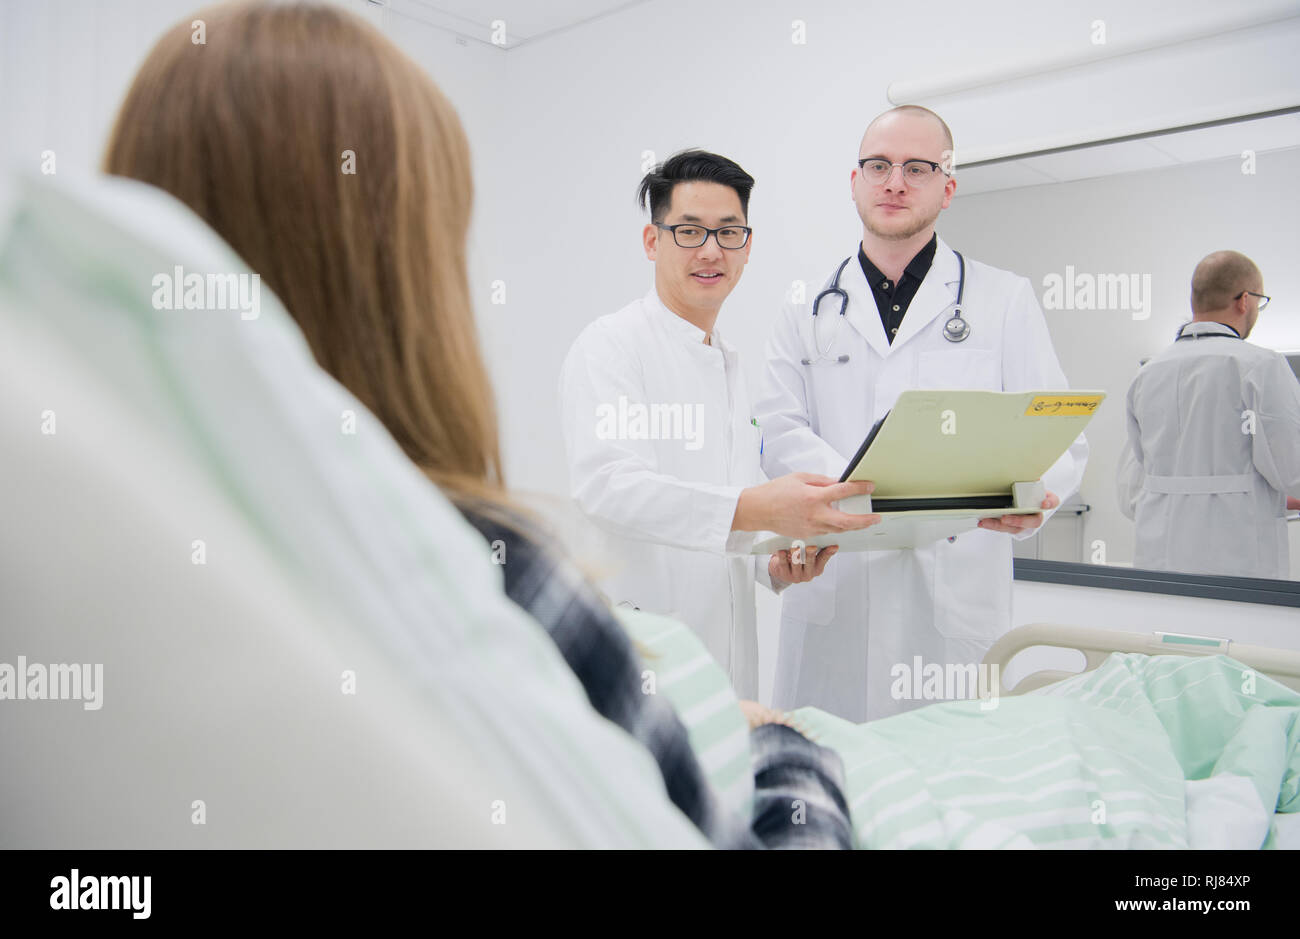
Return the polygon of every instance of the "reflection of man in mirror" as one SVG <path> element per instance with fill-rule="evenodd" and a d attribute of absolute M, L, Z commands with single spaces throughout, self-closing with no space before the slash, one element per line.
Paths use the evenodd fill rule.
<path fill-rule="evenodd" d="M 1289 569 L 1286 511 L 1300 506 L 1289 494 L 1300 495 L 1300 384 L 1282 354 L 1245 342 L 1269 298 L 1264 294 L 1261 272 L 1247 256 L 1234 251 L 1219 251 L 1205 257 L 1193 271 L 1191 299 L 1193 319 L 1179 330 L 1175 343 L 1141 368 L 1127 395 L 1128 442 L 1117 473 L 1121 509 L 1136 522 L 1135 568 L 1286 579 Z"/>

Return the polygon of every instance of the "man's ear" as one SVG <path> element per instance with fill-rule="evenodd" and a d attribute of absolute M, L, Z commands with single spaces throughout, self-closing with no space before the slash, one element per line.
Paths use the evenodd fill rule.
<path fill-rule="evenodd" d="M 957 186 L 957 181 L 955 175 L 945 179 L 945 195 L 941 207 L 945 209 L 949 207 Z"/>
<path fill-rule="evenodd" d="M 643 245 L 647 259 L 654 261 L 657 257 L 657 245 L 659 233 L 659 229 L 652 223 L 648 223 L 643 230 Z"/>

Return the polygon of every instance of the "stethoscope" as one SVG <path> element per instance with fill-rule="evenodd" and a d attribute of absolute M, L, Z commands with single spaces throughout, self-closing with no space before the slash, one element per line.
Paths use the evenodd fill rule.
<path fill-rule="evenodd" d="M 812 308 L 813 324 L 813 343 L 817 358 L 803 357 L 800 364 L 809 365 L 830 358 L 835 365 L 848 362 L 850 357 L 846 352 L 833 358 L 827 353 L 821 353 L 816 340 L 816 319 L 821 301 L 828 296 L 839 297 L 839 307 L 836 331 L 846 313 L 849 298 L 847 293 L 840 285 L 841 274 L 854 257 L 850 256 L 843 261 L 835 273 L 830 284 L 815 297 Z M 970 334 L 970 324 L 962 317 L 961 309 L 964 292 L 964 259 L 960 252 L 953 250 L 959 264 L 959 284 L 952 315 L 943 326 L 943 337 L 949 341 L 956 343 L 966 340 Z M 829 348 L 835 344 L 833 337 Z"/>
<path fill-rule="evenodd" d="M 1213 337 L 1242 339 L 1240 333 L 1234 328 L 1226 324 L 1214 322 L 1214 325 L 1222 327 L 1230 332 L 1222 332 L 1214 331 L 1185 333 L 1185 330 L 1196 321 L 1186 323 L 1180 327 L 1176 335 L 1175 341 Z"/>

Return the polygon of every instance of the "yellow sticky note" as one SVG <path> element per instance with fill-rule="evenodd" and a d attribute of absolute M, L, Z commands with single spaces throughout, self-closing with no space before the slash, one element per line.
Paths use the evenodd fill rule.
<path fill-rule="evenodd" d="M 1054 395 L 1050 396 L 1036 396 L 1031 402 L 1024 414 L 1032 416 L 1053 415 L 1085 415 L 1092 414 L 1103 399 L 1103 395 Z"/>

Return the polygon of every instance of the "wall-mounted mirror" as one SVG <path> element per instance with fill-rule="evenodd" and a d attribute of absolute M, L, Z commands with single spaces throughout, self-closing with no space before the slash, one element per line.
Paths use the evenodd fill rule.
<path fill-rule="evenodd" d="M 944 218 L 944 236 L 950 243 L 967 246 L 990 263 L 1018 271 L 1034 283 L 1061 363 L 1073 387 L 1105 389 L 1110 395 L 1087 430 L 1091 453 L 1082 488 L 1035 538 L 1017 545 L 1017 557 L 1092 565 L 1134 567 L 1135 524 L 1121 512 L 1115 474 L 1127 436 L 1125 397 L 1142 364 L 1171 346 L 1178 328 L 1191 319 L 1190 284 L 1196 263 L 1215 250 L 1234 249 L 1256 261 L 1271 299 L 1247 341 L 1288 356 L 1292 369 L 1300 370 L 1300 229 L 1295 219 L 1293 182 L 1300 167 L 1300 108 L 1292 108 L 1035 153 L 1015 155 L 959 167 L 957 196 Z M 1289 579 L 1300 580 L 1300 512 L 1288 512 Z"/>

